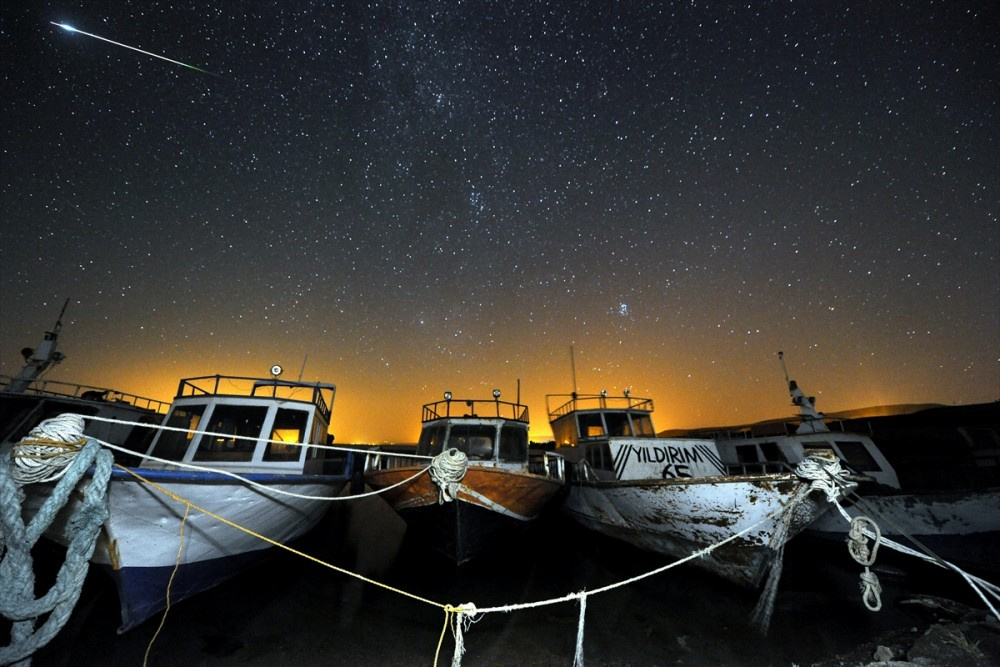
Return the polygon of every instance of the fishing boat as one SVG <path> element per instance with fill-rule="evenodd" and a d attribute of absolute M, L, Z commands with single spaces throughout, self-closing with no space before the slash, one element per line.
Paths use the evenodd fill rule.
<path fill-rule="evenodd" d="M 752 469 L 796 464 L 813 449 L 831 449 L 849 470 L 863 476 L 855 493 L 859 500 L 845 508 L 851 517 L 862 514 L 877 522 L 883 535 L 907 546 L 960 565 L 983 571 L 997 571 L 1000 566 L 997 556 L 1000 545 L 1000 404 L 928 409 L 913 414 L 879 418 L 843 420 L 827 417 L 816 409 L 815 397 L 807 397 L 785 370 L 785 379 L 793 405 L 799 409 L 798 417 L 737 427 L 691 431 L 687 435 L 713 437 L 721 453 Z M 838 511 L 821 516 L 809 529 L 810 533 L 841 541 L 850 527 Z M 783 355 L 778 353 L 784 370 Z"/>
<path fill-rule="evenodd" d="M 566 457 L 569 472 L 568 493 L 563 510 L 584 527 L 654 552 L 680 559 L 708 549 L 692 563 L 741 586 L 760 587 L 787 542 L 811 524 L 832 506 L 823 493 L 811 490 L 811 480 L 789 463 L 751 468 L 724 455 L 711 438 L 657 438 L 652 421 L 653 399 L 633 397 L 627 390 L 622 396 L 610 396 L 604 391 L 599 394 L 548 394 L 547 407 L 557 451 Z M 810 451 L 808 458 L 822 468 L 837 463 L 831 451 Z M 837 496 L 842 497 L 855 484 L 844 479 Z M 740 532 L 741 537 L 719 544 Z"/>
<path fill-rule="evenodd" d="M 16 376 L 0 375 L 0 455 L 13 443 L 26 436 L 30 430 L 43 421 L 61 414 L 72 413 L 101 418 L 86 421 L 84 435 L 122 446 L 132 451 L 146 451 L 154 432 L 135 424 L 159 424 L 169 404 L 110 388 L 48 379 L 44 376 L 67 357 L 58 349 L 62 320 L 69 302 L 66 300 L 53 328 L 45 333 L 40 343 L 33 348 L 23 348 L 24 366 Z"/>
<path fill-rule="evenodd" d="M 413 456 L 401 456 L 386 452 L 369 453 L 365 463 L 365 482 L 375 490 L 385 490 L 381 495 L 406 522 L 412 531 L 458 565 L 500 545 L 539 516 L 565 486 L 565 467 L 561 457 L 552 453 L 529 449 L 529 411 L 525 405 L 500 400 L 500 391 L 494 390 L 492 400 L 453 400 L 451 392 L 444 393 L 444 400 L 423 405 L 421 434 Z"/>
<path fill-rule="evenodd" d="M 329 506 L 328 499 L 339 494 L 349 479 L 352 462 L 349 451 L 334 459 L 325 456 L 335 384 L 280 380 L 281 367 L 275 366 L 267 378 L 216 375 L 182 379 L 165 419 L 136 467 L 115 466 L 107 487 L 107 514 L 91 561 L 110 574 L 117 587 L 121 609 L 121 632 L 130 630 L 166 607 L 168 596 L 172 604 L 219 584 L 263 557 L 272 546 L 297 539 L 318 523 Z M 65 545 L 73 539 L 72 519 L 80 508 L 80 494 L 74 494 L 45 535 Z M 54 490 L 55 482 L 24 485 L 23 515 L 30 520 Z"/>

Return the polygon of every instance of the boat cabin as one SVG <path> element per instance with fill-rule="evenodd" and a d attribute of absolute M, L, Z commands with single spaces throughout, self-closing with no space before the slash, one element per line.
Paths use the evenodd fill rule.
<path fill-rule="evenodd" d="M 653 400 L 644 398 L 633 398 L 627 390 L 622 396 L 608 396 L 605 390 L 599 394 L 589 395 L 576 394 L 562 395 L 550 395 L 546 397 L 550 423 L 557 446 L 566 447 L 605 440 L 611 437 L 656 437 L 652 422 Z M 552 408 L 553 403 L 558 403 L 558 407 Z"/>
<path fill-rule="evenodd" d="M 860 434 L 830 431 L 802 432 L 791 432 L 787 434 L 758 435 L 751 429 L 736 431 L 719 431 L 711 433 L 724 460 L 736 463 L 729 468 L 739 468 L 739 472 L 775 472 L 793 467 L 814 452 L 823 450 L 832 451 L 848 471 L 869 477 L 879 484 L 898 489 L 900 485 L 895 470 L 869 437 Z"/>
<path fill-rule="evenodd" d="M 303 444 L 326 444 L 332 439 L 329 435 L 331 408 L 336 389 L 334 384 L 299 382 L 231 376 L 208 376 L 182 380 L 164 424 L 166 428 L 157 434 L 146 454 L 162 459 L 245 472 L 321 474 L 325 450 Z M 142 467 L 163 468 L 166 464 L 147 458 Z"/>
<path fill-rule="evenodd" d="M 477 464 L 490 463 L 500 466 L 523 467 L 529 462 L 528 433 L 529 427 L 528 408 L 523 405 L 499 400 L 499 392 L 494 392 L 495 400 L 453 400 L 450 392 L 446 392 L 444 400 L 423 405 L 421 434 L 415 454 L 423 456 L 435 456 L 448 449 L 457 449 L 465 454 L 471 463 Z"/>

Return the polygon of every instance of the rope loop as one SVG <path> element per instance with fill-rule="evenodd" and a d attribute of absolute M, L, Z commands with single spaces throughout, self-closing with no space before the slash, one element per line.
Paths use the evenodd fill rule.
<path fill-rule="evenodd" d="M 881 539 L 881 533 L 877 524 L 867 516 L 859 515 L 852 519 L 848 535 L 848 549 L 855 561 L 864 566 L 868 567 L 874 564 Z M 870 528 L 870 532 L 874 535 L 872 549 L 868 547 L 865 531 L 866 523 Z"/>
<path fill-rule="evenodd" d="M 860 576 L 860 587 L 864 604 L 871 611 L 880 611 L 882 604 L 880 597 L 882 590 L 878 577 L 866 567 L 865 571 Z"/>
<path fill-rule="evenodd" d="M 865 568 L 860 577 L 860 587 L 864 604 L 870 611 L 879 611 L 882 605 L 880 596 L 882 589 L 876 574 L 870 571 L 870 566 L 874 564 L 881 539 L 881 533 L 877 524 L 869 518 L 863 515 L 858 515 L 852 519 L 848 535 L 848 550 L 853 559 Z M 869 549 L 866 532 L 866 526 L 870 526 L 869 531 L 873 538 L 873 545 Z"/>
<path fill-rule="evenodd" d="M 83 436 L 84 422 L 80 415 L 64 414 L 53 418 L 45 420 L 31 430 L 28 435 L 13 445 L 11 450 L 12 464 L 10 475 L 13 482 L 19 487 L 29 484 L 56 481 L 66 474 L 70 465 L 82 448 L 86 441 Z"/>
<path fill-rule="evenodd" d="M 432 458 L 429 474 L 431 478 L 439 488 L 439 504 L 456 500 L 461 481 L 467 472 L 468 464 L 468 458 L 466 454 L 455 448 L 451 448 Z"/>

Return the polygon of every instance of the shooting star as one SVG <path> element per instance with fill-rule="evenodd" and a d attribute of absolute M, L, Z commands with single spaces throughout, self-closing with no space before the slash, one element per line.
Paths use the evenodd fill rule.
<path fill-rule="evenodd" d="M 98 35 L 85 32 L 67 24 L 63 23 L 50 22 L 51 24 L 61 28 L 69 32 L 77 33 L 144 54 L 153 57 L 175 64 L 209 75 L 221 78 L 225 78 L 223 76 L 207 70 L 151 52 L 105 38 Z"/>

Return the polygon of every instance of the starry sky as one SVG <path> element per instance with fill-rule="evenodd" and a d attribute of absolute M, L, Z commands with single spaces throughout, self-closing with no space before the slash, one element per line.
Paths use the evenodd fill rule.
<path fill-rule="evenodd" d="M 0 220 L 0 373 L 17 374 L 21 347 L 35 345 L 69 298 L 60 345 L 67 359 L 47 376 L 170 400 L 180 377 L 216 374 L 263 375 L 278 362 L 288 378 L 337 383 L 333 430 L 341 442 L 415 441 L 422 406 L 451 389 L 457 396 L 486 397 L 494 387 L 530 406 L 533 439 L 549 438 L 544 395 L 573 391 L 572 348 L 578 389 L 654 397 L 657 430 L 742 423 L 792 414 L 776 352 L 783 349 L 790 374 L 827 411 L 900 403 L 973 403 L 1000 399 L 1000 260 L 998 115 L 1000 11 L 996 2 L 622 2 L 449 0 L 420 2 L 5 2 L 0 9 Z M 59 23 L 198 68 L 186 67 L 62 28 Z"/>

